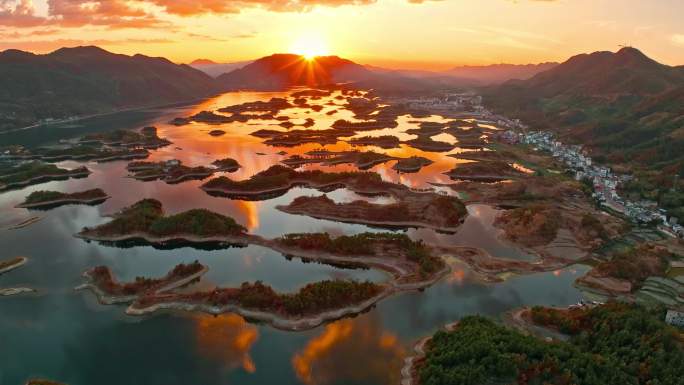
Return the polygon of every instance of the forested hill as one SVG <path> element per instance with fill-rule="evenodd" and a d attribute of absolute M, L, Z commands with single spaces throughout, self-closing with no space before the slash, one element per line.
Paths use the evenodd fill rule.
<path fill-rule="evenodd" d="M 675 173 L 684 174 L 684 68 L 664 65 L 651 59 L 635 48 L 628 47 L 615 52 L 600 52 L 578 55 L 555 67 L 526 80 L 507 82 L 499 86 L 486 88 L 483 92 L 485 104 L 496 111 L 520 118 L 533 128 L 556 130 L 564 142 L 585 144 L 590 146 L 596 159 L 615 165 L 623 165 L 630 170 L 644 168 L 646 173 L 656 171 L 663 177 L 662 182 L 671 184 Z"/>
<path fill-rule="evenodd" d="M 217 87 L 211 77 L 186 65 L 177 65 L 166 59 L 139 55 L 129 56 L 111 53 L 100 48 L 90 47 L 63 48 L 46 55 L 39 55 L 17 50 L 7 50 L 0 53 L 0 131 L 34 124 L 43 119 L 87 115 L 120 109 L 187 101 L 209 96 L 217 92 Z"/>
<path fill-rule="evenodd" d="M 365 80 L 372 77 L 372 73 L 364 67 L 351 61 L 335 56 L 320 56 L 310 60 L 302 56 L 293 54 L 273 54 L 259 59 L 239 69 L 234 70 L 217 77 L 217 81 L 224 90 L 254 89 L 265 90 L 278 90 L 294 86 L 313 86 L 328 85 L 333 83 Z"/>

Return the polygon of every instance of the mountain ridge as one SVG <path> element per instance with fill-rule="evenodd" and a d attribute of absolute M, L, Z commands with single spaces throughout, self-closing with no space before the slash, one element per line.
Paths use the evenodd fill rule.
<path fill-rule="evenodd" d="M 535 129 L 549 129 L 555 131 L 563 141 L 584 144 L 591 150 L 596 159 L 626 170 L 634 170 L 643 175 L 642 179 L 665 186 L 672 184 L 672 177 L 674 173 L 684 174 L 684 72 L 680 68 L 658 63 L 635 48 L 626 47 L 616 52 L 602 51 L 586 54 L 575 55 L 552 69 L 540 73 L 527 80 L 515 80 L 483 89 L 484 103 L 496 112 L 519 118 Z"/>
<path fill-rule="evenodd" d="M 0 131 L 36 124 L 47 119 L 56 119 L 110 112 L 120 109 L 166 104 L 197 99 L 216 94 L 218 90 L 211 77 L 186 65 L 177 65 L 165 58 L 147 56 L 138 54 L 131 56 L 112 53 L 96 46 L 81 46 L 72 48 L 61 48 L 50 53 L 41 55 L 17 50 L 7 50 L 0 53 L 0 101 Z"/>

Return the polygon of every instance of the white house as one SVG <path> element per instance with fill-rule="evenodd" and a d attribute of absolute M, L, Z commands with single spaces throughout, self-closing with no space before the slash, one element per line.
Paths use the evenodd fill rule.
<path fill-rule="evenodd" d="M 671 325 L 680 327 L 684 327 L 684 312 L 673 310 L 668 310 L 666 314 L 665 322 Z"/>

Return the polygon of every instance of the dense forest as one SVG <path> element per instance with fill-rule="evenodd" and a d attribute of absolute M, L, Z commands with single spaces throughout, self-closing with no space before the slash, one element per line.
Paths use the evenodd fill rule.
<path fill-rule="evenodd" d="M 612 303 L 588 310 L 579 315 L 571 327 L 561 327 L 563 331 L 570 333 L 569 340 L 562 342 L 547 342 L 500 325 L 479 315 L 463 318 L 453 332 L 441 331 L 435 334 L 429 344 L 426 357 L 418 369 L 420 385 L 476 385 L 496 383 L 537 384 L 571 384 L 594 385 L 617 384 L 681 384 L 684 377 L 684 337 L 680 331 L 663 323 L 664 312 L 660 309 L 647 309 L 634 305 Z M 549 316 L 546 320 L 547 326 L 555 327 L 561 324 L 562 317 Z M 542 313 L 538 307 L 536 319 Z"/>

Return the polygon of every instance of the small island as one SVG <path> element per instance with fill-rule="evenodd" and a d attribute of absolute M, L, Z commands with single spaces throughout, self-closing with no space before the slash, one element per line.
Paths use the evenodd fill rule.
<path fill-rule="evenodd" d="M 7 273 L 24 265 L 28 262 L 28 258 L 24 257 L 16 257 L 11 259 L 5 260 L 0 260 L 0 275 Z M 0 297 L 14 296 L 19 294 L 26 293 L 35 292 L 35 290 L 31 288 L 23 287 L 18 287 L 14 288 L 0 288 Z"/>
<path fill-rule="evenodd" d="M 387 294 L 385 287 L 371 282 L 363 282 L 340 280 L 328 280 L 308 284 L 294 293 L 279 293 L 269 286 L 258 281 L 254 283 L 246 282 L 235 288 L 222 288 L 185 294 L 170 293 L 165 295 L 156 294 L 143 296 L 129 306 L 125 313 L 132 315 L 142 315 L 166 309 L 193 311 L 201 311 L 213 314 L 217 314 L 229 312 L 238 314 L 246 318 L 266 322 L 279 329 L 288 330 L 304 330 L 313 328 L 325 322 L 364 311 Z"/>
<path fill-rule="evenodd" d="M 60 382 L 44 379 L 32 379 L 27 382 L 26 385 L 67 385 L 65 384 Z"/>
<path fill-rule="evenodd" d="M 307 153 L 308 157 L 304 157 L 299 155 L 294 155 L 282 161 L 282 163 L 292 167 L 298 167 L 305 164 L 309 164 L 320 163 L 329 166 L 340 164 L 352 164 L 361 170 L 367 170 L 377 165 L 398 158 L 371 151 L 362 152 L 360 151 L 350 151 L 334 152 L 323 150 L 315 150 Z"/>
<path fill-rule="evenodd" d="M 297 171 L 285 166 L 275 165 L 254 175 L 247 180 L 235 181 L 223 176 L 210 180 L 200 187 L 209 194 L 247 200 L 260 200 L 284 194 L 294 186 L 305 186 L 319 190 L 330 191 L 341 187 L 345 187 L 355 192 L 370 194 L 384 194 L 391 193 L 396 190 L 408 190 L 405 186 L 383 181 L 379 174 L 370 172 L 349 172 L 329 173 L 318 170 Z"/>
<path fill-rule="evenodd" d="M 456 148 L 457 146 L 453 144 L 447 142 L 439 141 L 433 139 L 429 136 L 419 136 L 418 138 L 409 140 L 404 142 L 403 143 L 411 147 L 422 151 L 433 152 L 448 152 Z"/>
<path fill-rule="evenodd" d="M 100 303 L 105 304 L 131 303 L 143 296 L 160 294 L 186 285 L 196 280 L 208 271 L 207 267 L 196 261 L 189 264 L 179 264 L 172 269 L 166 276 L 156 279 L 137 277 L 134 282 L 124 283 L 120 283 L 113 277 L 110 269 L 105 266 L 98 266 L 84 272 L 83 276 L 88 282 L 75 288 L 78 290 L 91 290 L 97 297 Z"/>
<path fill-rule="evenodd" d="M 412 157 L 401 159 L 393 166 L 393 169 L 399 172 L 404 173 L 415 173 L 420 171 L 424 167 L 434 163 L 432 160 L 422 157 L 416 156 L 412 156 Z"/>
<path fill-rule="evenodd" d="M 86 135 L 79 141 L 84 144 L 90 144 L 94 143 L 112 147 L 140 148 L 149 149 L 156 149 L 172 144 L 166 139 L 159 137 L 157 128 L 152 126 L 144 127 L 139 131 L 129 130 L 116 130 L 103 133 L 97 133 Z"/>
<path fill-rule="evenodd" d="M 141 239 L 151 243 L 163 243 L 176 240 L 201 243 L 206 242 L 230 242 L 239 243 L 245 236 L 246 229 L 231 218 L 203 209 L 195 209 L 165 217 L 161 202 L 153 199 L 144 199 L 114 215 L 112 221 L 91 229 L 86 227 L 76 236 L 90 240 L 112 242 Z"/>
<path fill-rule="evenodd" d="M 18 257 L 7 260 L 0 260 L 0 274 L 3 274 L 25 265 L 28 261 L 28 258 L 24 257 Z"/>
<path fill-rule="evenodd" d="M 209 133 L 210 136 L 212 136 L 216 137 L 221 136 L 226 134 L 226 132 L 222 130 L 211 130 Z"/>
<path fill-rule="evenodd" d="M 365 136 L 357 138 L 352 138 L 349 143 L 356 146 L 376 146 L 385 149 L 391 149 L 399 147 L 400 141 L 396 136 L 390 135 L 383 135 L 375 137 L 371 136 Z"/>
<path fill-rule="evenodd" d="M 54 165 L 40 162 L 29 162 L 13 166 L 0 167 L 0 191 L 19 188 L 54 180 L 65 180 L 71 178 L 82 178 L 87 177 L 91 171 L 84 166 L 70 170 L 60 168 Z"/>
<path fill-rule="evenodd" d="M 271 146 L 280 147 L 293 147 L 309 143 L 315 143 L 321 145 L 336 144 L 340 137 L 346 134 L 336 129 L 315 130 L 297 129 L 287 131 L 283 131 L 268 129 L 262 129 L 251 133 L 252 136 L 266 139 L 264 143 Z"/>
<path fill-rule="evenodd" d="M 347 203 L 336 203 L 325 195 L 317 197 L 301 196 L 294 199 L 289 205 L 276 207 L 277 209 L 291 214 L 306 215 L 316 218 L 394 228 L 411 227 L 425 227 L 448 233 L 454 233 L 462 223 L 468 211 L 458 198 L 428 193 L 403 193 L 400 202 L 389 204 L 373 204 L 361 199 Z"/>
<path fill-rule="evenodd" d="M 25 201 L 17 206 L 18 208 L 41 209 L 48 209 L 71 204 L 97 205 L 110 198 L 102 189 L 97 188 L 80 192 L 70 193 L 65 193 L 54 191 L 35 191 L 28 196 Z"/>
<path fill-rule="evenodd" d="M 175 159 L 157 162 L 150 162 L 140 161 L 129 163 L 126 169 L 132 173 L 131 177 L 138 180 L 145 181 L 162 180 L 169 184 L 174 184 L 183 182 L 189 180 L 202 180 L 212 175 L 217 172 L 234 172 L 238 170 L 240 166 L 234 159 L 227 158 L 214 161 L 212 164 L 214 168 L 202 166 L 191 167 L 183 165 L 181 161 Z"/>

